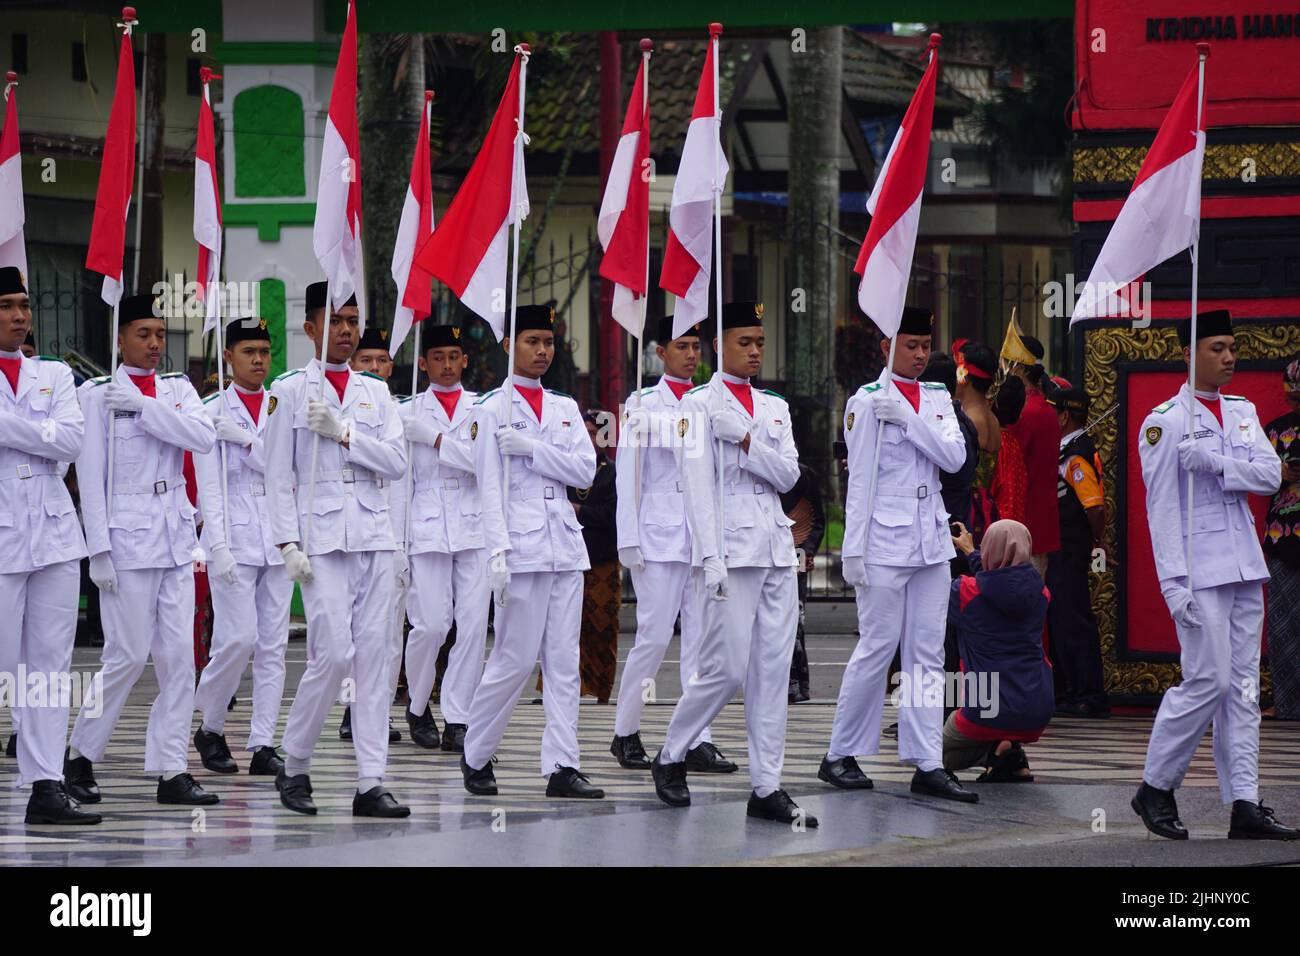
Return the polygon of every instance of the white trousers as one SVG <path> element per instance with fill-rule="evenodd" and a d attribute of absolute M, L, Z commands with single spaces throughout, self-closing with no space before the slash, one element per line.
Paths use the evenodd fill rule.
<path fill-rule="evenodd" d="M 343 693 L 345 701 L 351 696 L 353 742 L 359 778 L 383 778 L 387 761 L 393 607 L 397 588 L 390 551 L 332 552 L 310 556 L 314 580 L 301 588 L 307 620 L 307 663 L 288 715 L 282 743 L 284 753 L 302 761 L 310 758 L 330 710 L 345 678 L 355 674 L 355 694 Z"/>
<path fill-rule="evenodd" d="M 73 729 L 69 743 L 94 763 L 104 757 L 116 722 L 148 659 L 152 658 L 159 691 L 151 708 L 146 733 L 145 766 L 146 773 L 180 773 L 187 769 L 190 731 L 194 709 L 195 667 L 194 656 L 194 574 L 190 563 L 176 568 L 117 570 L 117 592 L 100 592 L 100 608 L 105 641 L 101 658 L 102 700 L 96 701 L 87 696 Z"/>
<path fill-rule="evenodd" d="M 705 600 L 705 633 L 699 649 L 698 668 L 685 687 L 668 726 L 662 750 L 662 761 L 678 762 L 732 697 L 743 688 L 752 787 L 763 798 L 779 788 L 784 757 L 790 663 L 797 630 L 797 584 L 795 568 L 742 567 L 729 569 L 727 583 L 728 598 L 724 601 Z"/>
<path fill-rule="evenodd" d="M 211 659 L 202 672 L 194 703 L 201 714 L 203 726 L 214 733 L 224 733 L 228 702 L 236 693 L 246 665 L 252 657 L 253 689 L 251 726 L 246 748 L 250 751 L 273 744 L 285 681 L 285 657 L 293 586 L 282 565 L 255 566 L 236 564 L 238 582 L 232 586 L 216 575 L 209 575 L 214 617 Z"/>
<path fill-rule="evenodd" d="M 1180 786 L 1198 745 L 1208 726 L 1213 725 L 1213 753 L 1223 804 L 1238 800 L 1259 801 L 1258 787 L 1260 646 L 1264 611 L 1263 589 L 1259 582 L 1231 584 L 1193 591 L 1204 627 L 1195 630 L 1177 626 L 1182 682 L 1165 692 L 1152 729 L 1143 776 L 1147 784 L 1164 790 Z"/>
<path fill-rule="evenodd" d="M 454 621 L 457 631 L 456 641 L 450 653 L 440 696 L 442 713 L 447 723 L 468 725 L 470 706 L 483 671 L 490 596 L 484 549 L 473 549 L 451 553 L 424 553 L 411 556 L 412 591 L 407 610 L 412 624 L 406 652 L 410 712 L 418 717 L 426 711 L 436 679 L 437 658 Z"/>
<path fill-rule="evenodd" d="M 637 630 L 634 645 L 627 658 L 619 684 L 614 734 L 621 737 L 638 732 L 645 702 L 655 699 L 655 679 L 673 635 L 675 621 L 681 613 L 680 679 L 683 691 L 697 670 L 700 644 L 703 634 L 705 597 L 702 571 L 684 562 L 647 561 L 643 570 L 630 572 L 637 597 Z M 691 747 L 712 739 L 707 724 Z"/>
<path fill-rule="evenodd" d="M 502 740 L 510 718 L 535 664 L 540 660 L 543 680 L 543 701 L 546 723 L 541 745 L 540 772 L 546 777 L 560 767 L 581 768 L 577 733 L 580 691 L 579 652 L 584 572 L 572 571 L 513 573 L 505 607 L 496 606 L 494 646 L 469 708 L 464 757 L 470 768 L 483 768 Z"/>
<path fill-rule="evenodd" d="M 17 754 L 21 784 L 28 785 L 38 780 L 61 780 L 70 704 L 71 661 L 77 623 L 80 576 L 79 560 L 56 563 L 34 571 L 0 574 L 0 612 L 6 619 L 0 630 L 0 674 L 11 675 L 13 729 L 18 735 Z M 47 690 L 38 698 L 31 679 L 38 676 Z M 18 683 L 19 663 L 24 665 L 27 681 Z"/>
<path fill-rule="evenodd" d="M 942 768 L 943 699 L 922 693 L 927 686 L 944 687 L 944 637 L 951 579 L 948 563 L 915 567 L 901 567 L 867 564 L 867 584 L 855 588 L 860 636 L 845 671 L 839 693 L 828 754 L 832 759 L 878 753 L 887 674 L 896 649 L 901 647 L 902 689 L 911 690 L 899 699 L 898 759 L 923 771 Z"/>

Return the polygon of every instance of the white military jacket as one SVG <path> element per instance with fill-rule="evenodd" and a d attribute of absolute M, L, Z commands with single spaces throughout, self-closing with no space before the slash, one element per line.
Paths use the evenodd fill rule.
<path fill-rule="evenodd" d="M 512 408 L 507 416 L 504 389 L 497 388 L 484 394 L 477 402 L 470 430 L 480 487 L 485 545 L 490 554 L 508 547 L 507 567 L 512 572 L 587 570 L 590 566 L 581 525 L 567 495 L 566 487 L 589 488 L 596 472 L 595 451 L 576 403 L 569 395 L 549 390 L 544 392 L 540 423 L 524 397 L 514 389 Z M 503 508 L 503 460 L 495 436 L 497 428 L 506 423 L 538 441 L 533 457 L 510 456 L 508 514 Z"/>
<path fill-rule="evenodd" d="M 58 359 L 21 357 L 16 392 L 11 391 L 7 379 L 0 375 L 0 573 L 23 573 L 86 556 L 85 540 L 71 498 L 63 480 L 64 463 L 74 461 L 82 449 L 84 422 L 70 369 Z"/>
<path fill-rule="evenodd" d="M 1194 404 L 1196 442 L 1214 454 L 1223 456 L 1223 474 L 1194 473 L 1192 545 L 1192 588 L 1199 589 L 1240 582 L 1266 581 L 1269 576 L 1247 494 L 1273 495 L 1281 485 L 1281 463 L 1261 425 L 1253 404 L 1243 397 L 1219 393 L 1223 426 L 1199 401 Z M 1138 440 L 1150 531 L 1158 580 L 1165 581 L 1186 576 L 1186 508 L 1187 474 L 1181 467 L 1177 446 L 1186 436 L 1188 387 L 1185 383 L 1176 396 L 1153 409 L 1144 420 Z"/>
<path fill-rule="evenodd" d="M 107 497 L 108 410 L 103 400 L 109 376 L 88 380 L 78 390 L 85 418 L 85 440 L 76 468 L 88 549 L 92 556 L 109 550 L 116 570 L 181 567 L 200 557 L 195 532 L 195 509 L 188 499 L 183 471 L 185 451 L 200 455 L 213 449 L 216 433 L 193 387 L 183 372 L 155 375 L 155 398 L 145 397 L 142 413 L 117 412 L 114 426 L 113 497 L 110 509 Z M 119 366 L 112 379 L 125 386 L 135 389 L 126 366 Z"/>
<path fill-rule="evenodd" d="M 389 498 L 389 485 L 403 475 L 406 465 L 405 442 L 397 405 L 383 381 L 373 374 L 349 371 L 342 402 L 333 386 L 326 381 L 322 399 L 322 370 L 318 359 L 313 359 L 305 368 L 286 372 L 274 380 L 267 410 L 264 450 L 273 542 L 278 545 L 291 541 L 302 544 L 309 504 L 313 446 L 319 437 L 306 424 L 308 399 L 321 399 L 343 419 L 354 422 L 349 448 L 327 438 L 319 438 L 311 534 L 303 549 L 310 555 L 332 552 L 393 551 L 396 547 Z"/>
<path fill-rule="evenodd" d="M 692 563 L 699 565 L 705 557 L 718 556 L 720 521 L 723 532 L 727 567 L 794 567 L 797 562 L 791 529 L 794 522 L 785 515 L 778 495 L 793 487 L 799 478 L 798 459 L 787 402 L 774 392 L 752 388 L 753 417 L 724 383 L 719 371 L 708 383 L 685 393 L 679 407 L 677 455 L 681 463 L 692 546 Z M 714 439 L 709 414 L 725 408 L 735 410 L 750 427 L 750 449 L 746 454 L 739 445 Z M 719 499 L 716 454 L 720 443 L 723 457 L 723 497 Z"/>
<path fill-rule="evenodd" d="M 871 516 L 866 514 L 868 488 L 874 468 L 878 423 L 872 407 L 872 396 L 886 386 L 887 371 L 883 371 L 877 381 L 861 387 L 847 402 L 844 424 L 849 470 L 846 500 L 845 535 L 841 556 L 862 558 L 866 564 L 916 567 L 947 562 L 955 555 L 947 514 L 940 493 L 940 471 L 956 472 L 965 462 L 966 448 L 951 398 L 942 383 L 920 382 L 918 410 L 895 388 L 889 392 L 908 418 L 905 426 L 885 422 L 880 447 L 880 462 Z"/>
<path fill-rule="evenodd" d="M 675 449 L 679 401 L 667 382 L 662 378 L 658 384 L 628 398 L 625 407 L 630 412 L 639 406 L 653 416 L 650 434 L 642 440 L 640 513 L 637 512 L 635 458 L 639 451 L 629 443 L 620 442 L 616 474 L 616 521 L 618 548 L 639 547 L 645 561 L 691 563 L 691 539 L 685 512 L 682 475 Z"/>
<path fill-rule="evenodd" d="M 473 443 L 470 434 L 475 413 L 476 393 L 463 389 L 450 420 L 431 386 L 415 398 L 400 404 L 400 415 L 405 422 L 415 415 L 430 421 L 443 436 L 438 448 L 419 442 L 409 443 L 410 469 L 394 488 L 394 526 L 400 536 L 406 534 L 406 508 L 410 508 L 410 538 L 404 542 L 407 554 L 452 553 L 484 547 L 480 497 L 473 456 Z"/>
<path fill-rule="evenodd" d="M 214 393 L 203 400 L 205 411 L 214 422 L 224 415 L 252 434 L 252 444 L 244 447 L 218 440 L 210 453 L 194 456 L 200 513 L 203 523 L 201 544 L 209 558 L 218 545 L 227 544 L 236 563 L 252 566 L 278 565 L 284 563 L 272 533 L 267 497 L 263 435 L 267 426 L 270 394 L 263 388 L 258 419 L 255 423 L 232 383 L 222 393 Z M 226 461 L 226 504 L 228 508 L 223 517 L 221 487 L 221 457 L 224 444 Z"/>

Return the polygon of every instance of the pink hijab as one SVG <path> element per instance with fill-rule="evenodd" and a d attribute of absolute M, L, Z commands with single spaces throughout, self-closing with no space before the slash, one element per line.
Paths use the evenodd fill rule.
<path fill-rule="evenodd" d="M 999 520 L 990 524 L 985 532 L 981 544 L 981 560 L 984 570 L 993 570 L 1019 564 L 1030 563 L 1032 551 L 1031 536 L 1027 527 L 1018 521 L 1008 520 Z"/>

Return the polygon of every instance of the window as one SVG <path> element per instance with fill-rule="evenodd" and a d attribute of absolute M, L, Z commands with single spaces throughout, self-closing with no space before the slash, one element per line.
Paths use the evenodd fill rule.
<path fill-rule="evenodd" d="M 29 73 L 27 35 L 23 33 L 14 33 L 11 38 L 11 47 L 10 68 L 19 74 L 25 74 Z"/>
<path fill-rule="evenodd" d="M 85 46 L 82 42 L 73 42 L 71 56 L 71 75 L 74 82 L 84 83 L 88 79 L 86 67 Z"/>
<path fill-rule="evenodd" d="M 235 149 L 235 197 L 300 197 L 306 195 L 305 162 L 305 128 L 302 101 L 292 90 L 273 85 L 263 85 L 244 90 L 235 97 L 233 107 L 233 130 Z"/>

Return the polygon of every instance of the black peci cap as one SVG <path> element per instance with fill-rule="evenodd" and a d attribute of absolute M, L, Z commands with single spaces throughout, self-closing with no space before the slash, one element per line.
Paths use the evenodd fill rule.
<path fill-rule="evenodd" d="M 674 339 L 673 326 L 674 319 L 672 314 L 664 317 L 659 321 L 656 338 L 660 345 L 666 345 Z M 680 337 L 692 336 L 703 337 L 703 323 L 696 323 L 683 332 Z"/>
<path fill-rule="evenodd" d="M 26 278 L 18 268 L 13 266 L 0 267 L 0 295 L 26 294 L 28 290 L 26 286 Z"/>
<path fill-rule="evenodd" d="M 1230 335 L 1234 335 L 1231 317 L 1228 309 L 1217 309 L 1198 314 L 1196 335 L 1198 340 L 1211 337 Z M 1191 344 L 1191 318 L 1181 320 L 1177 327 L 1177 332 L 1180 345 L 1186 347 Z"/>
<path fill-rule="evenodd" d="M 389 330 L 368 323 L 359 340 L 356 351 L 371 350 L 381 350 L 385 352 L 389 352 Z"/>
<path fill-rule="evenodd" d="M 328 283 L 324 280 L 307 285 L 305 295 L 305 312 L 309 315 L 313 312 L 326 307 L 326 300 Z M 357 300 L 354 293 L 342 307 L 357 306 Z"/>
<path fill-rule="evenodd" d="M 761 327 L 764 313 L 764 306 L 761 302 L 749 301 L 739 301 L 723 304 L 721 327 L 724 330 L 735 328 Z"/>
<path fill-rule="evenodd" d="M 514 325 L 516 337 L 526 331 L 537 330 L 554 332 L 555 312 L 553 307 L 546 305 L 521 305 L 516 308 Z"/>
<path fill-rule="evenodd" d="M 455 347 L 465 349 L 465 345 L 462 335 L 462 326 L 458 324 L 435 324 L 430 321 L 425 321 L 421 329 L 421 349 L 426 352 L 431 349 Z"/>
<path fill-rule="evenodd" d="M 905 306 L 901 319 L 898 332 L 904 335 L 933 335 L 933 312 L 928 308 Z"/>
<path fill-rule="evenodd" d="M 228 348 L 242 341 L 271 341 L 270 333 L 265 318 L 248 318 L 231 320 L 226 326 L 225 332 L 224 345 Z"/>
<path fill-rule="evenodd" d="M 150 294 L 138 294 L 124 297 L 120 300 L 118 322 L 120 328 L 133 321 L 145 319 L 165 319 L 166 315 L 167 303 L 163 297 Z"/>

